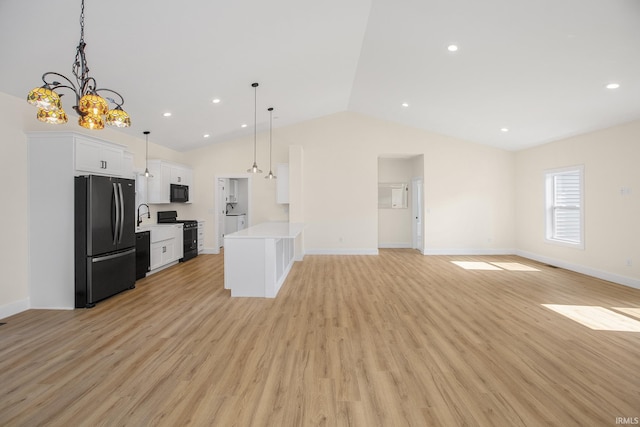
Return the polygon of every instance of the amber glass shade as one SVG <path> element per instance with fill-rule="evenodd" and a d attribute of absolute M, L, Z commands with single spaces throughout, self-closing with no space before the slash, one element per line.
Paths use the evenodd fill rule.
<path fill-rule="evenodd" d="M 131 126 L 131 122 L 130 117 L 125 111 L 118 107 L 115 109 L 111 110 L 107 113 L 106 120 L 107 125 L 115 126 L 120 128 L 129 127 Z"/>
<path fill-rule="evenodd" d="M 78 122 L 80 126 L 87 129 L 96 130 L 104 128 L 104 120 L 100 116 L 96 116 L 89 114 L 84 116 L 80 116 Z"/>
<path fill-rule="evenodd" d="M 43 110 L 48 111 L 53 111 L 61 109 L 61 103 L 60 98 L 58 94 L 52 90 L 44 87 L 39 87 L 30 91 L 27 98 L 28 103 L 34 105 Z"/>
<path fill-rule="evenodd" d="M 50 124 L 62 124 L 67 123 L 68 119 L 67 115 L 63 109 L 59 109 L 55 111 L 48 111 L 40 108 L 37 113 L 37 120 Z"/>
<path fill-rule="evenodd" d="M 79 105 L 79 110 L 84 113 L 94 116 L 101 116 L 107 114 L 108 110 L 108 104 L 106 100 L 100 96 L 91 94 L 88 94 L 83 96 L 80 100 Z"/>

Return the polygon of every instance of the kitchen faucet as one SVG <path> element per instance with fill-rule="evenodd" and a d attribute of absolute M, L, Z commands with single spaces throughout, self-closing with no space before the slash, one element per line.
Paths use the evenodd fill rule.
<path fill-rule="evenodd" d="M 149 219 L 151 218 L 150 214 L 150 210 L 148 205 L 143 203 L 139 205 L 137 209 L 137 221 L 136 225 L 137 227 L 140 226 L 141 222 L 142 222 L 140 218 L 140 207 L 145 206 L 146 206 L 147 210 L 147 218 Z"/>

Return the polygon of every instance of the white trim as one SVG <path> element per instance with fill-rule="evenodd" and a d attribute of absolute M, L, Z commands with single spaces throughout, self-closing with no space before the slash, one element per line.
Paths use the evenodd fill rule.
<path fill-rule="evenodd" d="M 350 249 L 334 249 L 306 249 L 304 255 L 378 255 L 378 249 L 356 249 L 358 248 Z"/>
<path fill-rule="evenodd" d="M 205 248 L 198 254 L 220 254 L 220 249 L 218 248 Z"/>
<path fill-rule="evenodd" d="M 425 249 L 423 252 L 424 255 L 458 255 L 462 256 L 471 255 L 512 255 L 517 252 L 513 249 L 484 249 L 456 248 L 454 249 Z"/>
<path fill-rule="evenodd" d="M 585 170 L 584 165 L 571 166 L 544 170 L 545 200 L 545 232 L 544 239 L 546 243 L 573 248 L 581 250 L 585 250 Z M 580 242 L 576 242 L 565 240 L 557 239 L 553 237 L 553 225 L 551 208 L 554 204 L 554 197 L 555 193 L 553 183 L 553 177 L 565 173 L 575 172 L 576 170 L 579 174 L 580 178 L 580 205 L 579 209 L 580 215 Z"/>
<path fill-rule="evenodd" d="M 17 314 L 30 308 L 30 302 L 29 297 L 25 299 L 16 301 L 0 306 L 0 320 L 5 318 Z"/>
<path fill-rule="evenodd" d="M 640 289 L 640 280 L 600 270 L 577 264 L 573 264 L 568 262 L 521 250 L 517 250 L 516 255 L 543 263 L 556 266 L 562 268 L 590 276 L 618 284 L 633 288 Z"/>
<path fill-rule="evenodd" d="M 407 248 L 411 249 L 412 248 L 412 244 L 407 242 L 403 242 L 399 243 L 379 243 L 378 248 Z"/>

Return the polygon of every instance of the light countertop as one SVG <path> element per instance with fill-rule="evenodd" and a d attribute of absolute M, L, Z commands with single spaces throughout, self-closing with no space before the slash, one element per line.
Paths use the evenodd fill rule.
<path fill-rule="evenodd" d="M 305 224 L 300 223 L 278 222 L 266 222 L 232 233 L 225 235 L 225 239 L 250 239 L 261 238 L 265 239 L 274 238 L 294 238 L 300 234 L 305 227 Z"/>

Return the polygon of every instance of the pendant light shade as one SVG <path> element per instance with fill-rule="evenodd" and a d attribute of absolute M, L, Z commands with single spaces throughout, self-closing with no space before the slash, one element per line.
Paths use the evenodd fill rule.
<path fill-rule="evenodd" d="M 269 142 L 269 151 L 270 149 L 269 158 L 269 165 L 270 169 L 268 175 L 265 176 L 265 179 L 276 179 L 277 177 L 273 174 L 272 169 L 272 117 L 273 107 L 269 107 L 268 110 L 270 115 Z"/>
<path fill-rule="evenodd" d="M 254 159 L 253 164 L 251 168 L 246 171 L 252 173 L 262 173 L 262 171 L 258 168 L 256 159 L 257 139 L 257 87 L 260 85 L 257 83 L 253 83 L 251 85 L 254 89 Z"/>
<path fill-rule="evenodd" d="M 152 177 L 154 176 L 150 174 L 148 167 L 148 136 L 150 133 L 150 131 L 144 131 L 143 134 L 145 135 L 146 139 L 146 144 L 145 163 L 145 167 L 144 176 L 148 178 Z"/>

